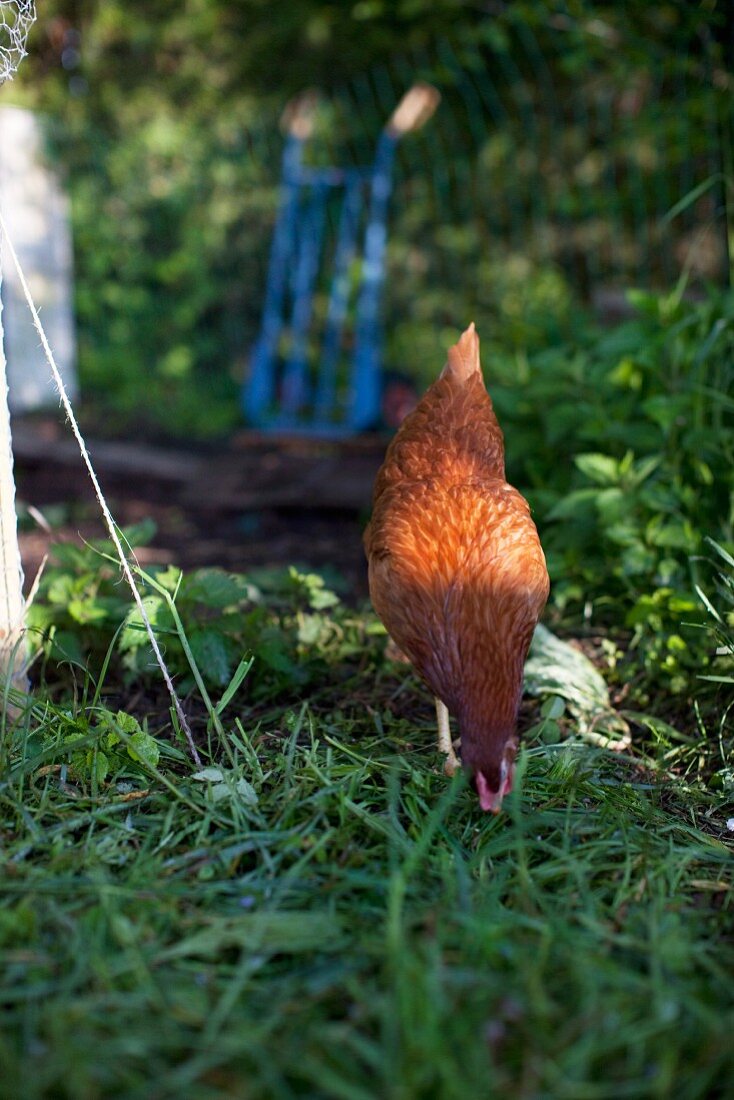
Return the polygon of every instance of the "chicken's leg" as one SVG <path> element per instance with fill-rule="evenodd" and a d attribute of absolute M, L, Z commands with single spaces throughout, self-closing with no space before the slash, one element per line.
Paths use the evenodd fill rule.
<path fill-rule="evenodd" d="M 438 730 L 438 751 L 445 754 L 444 773 L 450 777 L 460 768 L 461 764 L 455 753 L 452 742 L 450 729 L 448 709 L 440 699 L 435 699 Z"/>

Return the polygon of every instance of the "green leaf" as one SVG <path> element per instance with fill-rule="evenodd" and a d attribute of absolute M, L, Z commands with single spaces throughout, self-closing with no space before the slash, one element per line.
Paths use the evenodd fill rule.
<path fill-rule="evenodd" d="M 326 589 L 324 579 L 317 574 L 303 574 L 291 566 L 289 575 L 293 583 L 304 592 L 312 609 L 321 610 L 335 606 L 340 602 L 338 596 L 330 590 Z"/>
<path fill-rule="evenodd" d="M 276 627 L 264 629 L 257 643 L 257 658 L 275 671 L 291 674 L 296 668 L 286 636 Z"/>
<path fill-rule="evenodd" d="M 622 388 L 628 388 L 638 393 L 642 386 L 644 376 L 632 357 L 626 356 L 621 359 L 618 364 L 608 377 L 610 382 Z"/>
<path fill-rule="evenodd" d="M 125 625 L 121 631 L 118 644 L 121 651 L 134 650 L 149 645 L 149 638 L 139 610 L 135 605 L 128 614 Z M 156 630 L 163 629 L 170 631 L 174 626 L 169 610 L 162 596 L 156 595 L 148 595 L 143 598 L 143 605 L 151 624 Z"/>
<path fill-rule="evenodd" d="M 604 532 L 605 536 L 612 542 L 621 546 L 630 546 L 641 545 L 640 530 L 633 522 L 621 522 L 608 525 Z"/>
<path fill-rule="evenodd" d="M 119 710 L 114 717 L 114 723 L 122 732 L 132 736 L 140 732 L 141 727 L 137 719 L 133 716 L 124 711 Z"/>
<path fill-rule="evenodd" d="M 565 703 L 563 698 L 557 695 L 552 695 L 544 701 L 541 707 L 541 715 L 546 718 L 553 720 L 557 720 L 558 718 L 562 717 L 565 711 Z"/>
<path fill-rule="evenodd" d="M 54 578 L 49 585 L 47 591 L 47 599 L 52 603 L 58 604 L 64 607 L 68 607 L 69 602 L 75 597 L 77 591 L 75 578 L 69 573 L 62 573 Z"/>
<path fill-rule="evenodd" d="M 680 549 L 691 553 L 696 549 L 697 537 L 687 522 L 661 521 L 660 517 L 655 517 L 648 525 L 646 535 L 649 542 L 656 547 Z"/>
<path fill-rule="evenodd" d="M 135 717 L 120 709 L 115 715 L 104 713 L 101 719 L 101 728 L 107 731 L 106 742 L 108 748 L 113 748 L 122 741 L 125 745 L 128 755 L 134 760 L 156 768 L 160 757 L 160 750 L 154 738 L 143 730 Z"/>
<path fill-rule="evenodd" d="M 577 455 L 574 460 L 576 466 L 584 475 L 598 484 L 607 485 L 617 484 L 620 474 L 619 462 L 610 456 L 600 453 L 586 453 Z"/>
<path fill-rule="evenodd" d="M 690 419 L 692 407 L 690 396 L 681 394 L 677 396 L 666 394 L 660 394 L 648 398 L 642 405 L 642 411 L 666 433 L 675 425 L 682 426 Z"/>
<path fill-rule="evenodd" d="M 241 660 L 229 684 L 215 708 L 216 714 L 220 716 L 234 696 L 251 669 L 254 662 L 254 655 Z"/>
<path fill-rule="evenodd" d="M 629 510 L 629 497 L 619 488 L 617 486 L 601 489 L 597 492 L 595 501 L 598 514 L 605 527 L 617 521 L 626 515 Z"/>
<path fill-rule="evenodd" d="M 593 518 L 598 490 L 590 488 L 586 488 L 572 491 L 558 501 L 551 509 L 546 518 L 549 520 L 577 518 Z"/>
<path fill-rule="evenodd" d="M 653 472 L 661 465 L 662 459 L 662 455 L 652 455 L 640 459 L 634 464 L 632 481 L 633 480 L 635 486 L 638 486 L 648 479 Z"/>
<path fill-rule="evenodd" d="M 251 784 L 243 778 L 239 778 L 236 782 L 223 783 L 213 785 L 211 789 L 211 797 L 213 802 L 227 801 L 237 801 L 252 808 L 258 804 L 258 796 Z"/>
<path fill-rule="evenodd" d="M 216 767 L 207 767 L 193 774 L 191 778 L 200 782 L 207 782 L 212 784 L 209 794 L 213 802 L 217 802 L 229 799 L 239 801 L 248 806 L 253 807 L 259 802 L 257 793 L 250 783 L 242 777 L 236 778 L 233 772 Z"/>
<path fill-rule="evenodd" d="M 99 625 L 107 622 L 115 616 L 115 612 L 121 611 L 123 606 L 117 599 L 102 598 L 91 596 L 73 598 L 69 600 L 67 607 L 70 617 L 82 625 Z"/>
<path fill-rule="evenodd" d="M 132 759 L 145 764 L 151 767 L 156 768 L 159 762 L 160 756 L 160 750 L 158 745 L 152 736 L 143 730 L 139 729 L 131 738 L 127 748 L 129 754 Z"/>
<path fill-rule="evenodd" d="M 123 542 L 133 548 L 137 546 L 142 546 L 149 545 L 155 536 L 157 531 L 157 523 L 150 517 L 146 517 L 137 523 L 128 525 L 126 527 L 119 529 Z M 112 546 L 111 542 L 107 545 Z"/>
<path fill-rule="evenodd" d="M 621 559 L 622 574 L 629 577 L 649 573 L 654 569 L 656 560 L 655 554 L 641 543 L 634 543 L 625 550 Z"/>
<path fill-rule="evenodd" d="M 96 752 L 91 751 L 86 754 L 86 762 L 90 775 L 94 772 L 97 783 L 103 784 L 109 772 L 109 759 L 103 751 L 97 750 Z"/>
<path fill-rule="evenodd" d="M 71 542 L 53 543 L 50 549 L 50 556 L 55 565 L 59 565 L 73 572 L 91 568 L 90 559 L 94 553 L 87 547 L 80 547 Z"/>
<path fill-rule="evenodd" d="M 660 300 L 657 294 L 639 289 L 633 288 L 628 290 L 626 296 L 629 303 L 641 313 L 657 318 L 660 310 Z"/>
<path fill-rule="evenodd" d="M 231 674 L 229 647 L 223 635 L 214 628 L 192 630 L 188 635 L 188 640 L 198 668 L 205 680 L 212 684 L 219 686 L 225 686 L 230 682 Z"/>
<path fill-rule="evenodd" d="M 719 543 L 707 535 L 706 540 L 728 565 L 734 569 L 734 557 Z"/>
<path fill-rule="evenodd" d="M 539 732 L 541 743 L 552 745 L 560 743 L 562 736 L 561 730 L 558 724 L 555 720 L 547 719 L 540 725 Z"/>
<path fill-rule="evenodd" d="M 314 646 L 322 639 L 329 628 L 328 621 L 324 616 L 315 614 L 304 614 L 299 616 L 298 635 L 298 639 L 301 644 L 305 646 Z"/>
<path fill-rule="evenodd" d="M 195 601 L 216 609 L 224 608 L 250 598 L 251 587 L 244 577 L 226 573 L 222 570 L 213 569 L 209 570 L 199 570 L 189 578 L 184 579 L 180 596 L 190 601 Z"/>
<path fill-rule="evenodd" d="M 182 580 L 183 574 L 181 569 L 170 563 L 165 569 L 154 569 L 150 571 L 154 577 L 156 583 L 170 593 L 176 592 L 180 586 Z"/>
<path fill-rule="evenodd" d="M 69 631 L 59 631 L 54 631 L 51 647 L 51 658 L 58 662 L 67 661 L 73 664 L 84 667 L 86 658 L 79 639 L 77 635 Z"/>
<path fill-rule="evenodd" d="M 191 779 L 200 782 L 222 782 L 224 777 L 224 773 L 221 768 L 212 766 L 203 769 L 191 775 Z"/>

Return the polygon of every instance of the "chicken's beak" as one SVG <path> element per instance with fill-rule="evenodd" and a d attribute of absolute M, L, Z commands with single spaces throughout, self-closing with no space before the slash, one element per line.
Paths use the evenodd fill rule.
<path fill-rule="evenodd" d="M 483 773 L 477 772 L 475 778 L 475 782 L 481 808 L 484 812 L 490 812 L 497 814 L 501 811 L 502 795 L 501 791 L 492 791 Z"/>
<path fill-rule="evenodd" d="M 508 769 L 503 761 L 501 785 L 498 791 L 492 790 L 484 774 L 479 770 L 475 775 L 475 783 L 481 808 L 484 812 L 490 812 L 496 815 L 501 811 L 503 797 L 512 790 L 514 775 L 514 763 Z"/>

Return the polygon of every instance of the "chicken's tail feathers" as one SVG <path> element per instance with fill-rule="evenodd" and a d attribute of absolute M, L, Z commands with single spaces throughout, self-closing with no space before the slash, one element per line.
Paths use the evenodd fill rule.
<path fill-rule="evenodd" d="M 471 322 L 456 344 L 448 349 L 448 361 L 442 373 L 442 378 L 449 372 L 457 381 L 465 381 L 478 371 L 481 375 L 479 338 L 475 328 L 474 322 Z"/>

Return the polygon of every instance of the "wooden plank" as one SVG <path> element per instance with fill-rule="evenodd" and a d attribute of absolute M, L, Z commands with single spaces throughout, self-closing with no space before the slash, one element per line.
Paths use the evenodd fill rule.
<path fill-rule="evenodd" d="M 184 451 L 164 449 L 142 444 L 93 440 L 86 442 L 95 468 L 99 473 L 177 482 L 183 482 L 196 475 L 201 463 L 201 457 Z M 43 420 L 37 424 L 18 420 L 13 422 L 12 430 L 13 450 L 16 461 L 36 465 L 48 464 L 79 468 L 80 476 L 86 477 L 77 443 L 70 433 L 63 435 Z"/>
<path fill-rule="evenodd" d="M 313 508 L 360 511 L 369 507 L 375 476 L 384 456 L 385 439 L 372 437 L 343 441 L 321 441 L 299 436 L 282 439 L 268 435 L 241 433 L 225 446 L 196 453 L 180 449 L 114 441 L 87 441 L 92 460 L 103 484 L 123 480 L 144 498 L 148 486 L 152 492 L 166 488 L 171 504 L 210 512 Z M 13 424 L 13 447 L 16 460 L 21 466 L 78 469 L 80 482 L 87 483 L 76 442 L 57 421 L 20 421 Z"/>

